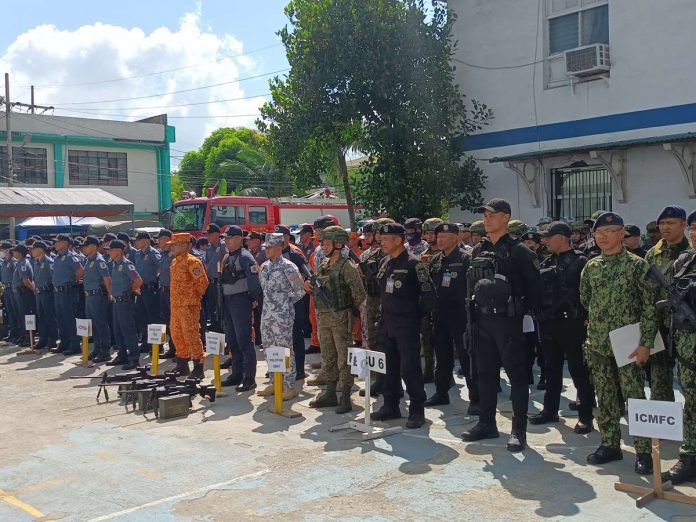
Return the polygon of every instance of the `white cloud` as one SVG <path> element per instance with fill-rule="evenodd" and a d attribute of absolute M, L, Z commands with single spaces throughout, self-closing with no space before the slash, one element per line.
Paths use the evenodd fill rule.
<path fill-rule="evenodd" d="M 170 116 L 205 116 L 199 119 L 173 119 L 169 122 L 176 126 L 177 142 L 173 147 L 180 150 L 196 148 L 211 131 L 222 126 L 252 126 L 255 117 L 235 118 L 215 118 L 214 115 L 256 114 L 265 99 L 259 97 L 243 100 L 184 107 L 158 108 L 162 106 L 238 98 L 267 92 L 267 90 L 245 93 L 243 83 L 232 83 L 208 89 L 137 100 L 76 105 L 67 103 L 100 100 L 112 100 L 166 93 L 226 82 L 267 72 L 250 56 L 235 56 L 244 52 L 243 42 L 229 34 L 218 35 L 202 28 L 200 8 L 195 12 L 184 14 L 176 31 L 162 26 L 148 34 L 139 28 L 127 28 L 101 23 L 82 26 L 73 31 L 61 30 L 53 25 L 41 25 L 19 35 L 0 57 L 0 71 L 7 71 L 11 74 L 12 100 L 29 102 L 29 84 L 36 85 L 36 103 L 66 108 L 54 114 L 84 117 L 105 118 L 113 114 L 112 119 L 136 119 L 166 113 Z M 113 82 L 88 85 L 71 85 L 147 74 L 178 68 L 183 69 L 172 72 Z M 95 112 L 92 116 L 67 110 Z"/>

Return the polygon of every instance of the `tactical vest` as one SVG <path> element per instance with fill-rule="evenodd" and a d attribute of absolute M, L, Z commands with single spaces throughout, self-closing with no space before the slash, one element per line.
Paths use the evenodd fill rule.
<path fill-rule="evenodd" d="M 379 296 L 380 294 L 379 282 L 377 277 L 380 267 L 381 262 L 385 255 L 378 249 L 359 265 L 365 278 L 366 288 L 366 292 L 368 296 Z"/>
<path fill-rule="evenodd" d="M 511 259 L 510 245 L 505 243 L 500 253 L 487 251 L 475 250 L 472 256 L 471 265 L 467 274 L 467 282 L 477 311 L 485 315 L 504 315 L 510 317 L 520 316 L 524 314 L 523 304 L 520 298 L 515 298 L 513 291 L 513 279 L 514 270 Z"/>
<path fill-rule="evenodd" d="M 674 275 L 672 283 L 675 289 L 683 298 L 685 302 L 692 310 L 696 311 L 696 262 L 696 250 L 691 250 L 686 255 L 686 259 L 684 263 Z M 696 324 L 692 324 L 684 314 L 676 313 L 672 313 L 673 329 L 691 332 L 696 332 Z"/>
<path fill-rule="evenodd" d="M 574 250 L 572 255 L 566 255 L 553 266 L 544 267 L 540 268 L 541 290 L 541 307 L 544 314 L 544 319 L 559 318 L 579 318 L 582 314 L 577 289 L 570 285 L 568 279 L 568 270 L 581 260 L 582 252 Z"/>
<path fill-rule="evenodd" d="M 330 267 L 328 260 L 324 261 L 320 266 L 317 275 L 318 281 L 325 290 L 331 304 L 330 309 L 336 311 L 349 309 L 353 306 L 351 289 L 345 281 L 342 274 L 345 264 L 349 261 L 345 258 L 341 257 L 333 267 Z M 315 300 L 316 309 L 322 310 L 325 306 L 320 299 Z"/>
<path fill-rule="evenodd" d="M 228 255 L 223 264 L 221 279 L 222 281 L 224 295 L 232 295 L 248 291 L 248 286 L 247 277 L 240 260 L 242 251 L 241 250 L 235 255 Z"/>

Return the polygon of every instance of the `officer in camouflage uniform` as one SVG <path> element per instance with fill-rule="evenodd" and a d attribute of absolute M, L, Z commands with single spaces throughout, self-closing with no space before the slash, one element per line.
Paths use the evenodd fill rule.
<path fill-rule="evenodd" d="M 687 481 L 696 481 L 696 337 L 694 331 L 679 330 L 675 323 L 674 353 L 678 367 L 678 378 L 684 397 L 683 442 L 680 448 L 679 461 L 665 475 L 662 480 L 670 480 L 674 484 L 680 484 Z M 682 288 L 682 283 L 689 283 L 690 287 L 696 279 L 696 249 L 692 248 L 681 254 L 674 264 L 674 279 L 679 281 Z M 696 210 L 688 216 L 687 223 L 690 230 L 696 222 Z M 692 309 L 696 309 L 694 300 L 686 298 Z M 689 294 L 693 296 L 694 290 L 690 290 Z"/>
<path fill-rule="evenodd" d="M 527 224 L 520 220 L 514 219 L 516 220 L 511 220 L 508 224 L 508 232 L 513 238 L 517 239 L 521 239 L 523 235 L 529 231 L 529 228 Z"/>
<path fill-rule="evenodd" d="M 486 235 L 485 229 L 483 221 L 479 220 L 473 222 L 470 227 L 471 242 L 472 246 L 476 246 Z"/>
<path fill-rule="evenodd" d="M 261 266 L 259 272 L 259 279 L 264 297 L 264 304 L 261 317 L 261 332 L 266 345 L 289 348 L 291 352 L 289 357 L 291 366 L 284 374 L 283 383 L 283 400 L 289 400 L 296 397 L 298 393 L 295 389 L 296 361 L 293 351 L 293 326 L 295 318 L 295 303 L 301 300 L 306 294 L 303 284 L 303 280 L 297 267 L 293 262 L 283 256 L 284 242 L 283 234 L 279 233 L 267 234 L 263 247 L 267 260 Z M 258 392 L 258 396 L 270 396 L 274 394 L 274 386 L 271 384 L 264 389 Z"/>
<path fill-rule="evenodd" d="M 342 251 L 348 240 L 348 233 L 339 226 L 330 226 L 323 230 L 321 245 L 327 258 L 317 268 L 317 280 L 326 296 L 327 301 L 319 297 L 309 281 L 305 281 L 305 289 L 310 293 L 315 293 L 315 305 L 317 310 L 322 361 L 327 383 L 327 389 L 310 403 L 310 407 L 317 408 L 337 406 L 336 413 L 346 413 L 352 409 L 350 397 L 353 379 L 348 362 L 348 347 L 352 345 L 352 327 L 354 312 L 358 310 L 366 295 L 357 269 L 353 263 L 342 255 Z M 336 395 L 339 378 L 342 385 L 340 404 Z"/>
<path fill-rule="evenodd" d="M 434 352 L 432 342 L 433 318 L 431 313 L 427 313 L 422 317 L 420 334 L 421 338 L 421 349 L 424 362 L 423 380 L 425 384 L 434 382 Z M 421 262 L 427 267 L 430 261 L 435 254 L 439 252 L 437 245 L 435 231 L 438 226 L 443 223 L 443 220 L 438 218 L 429 218 L 423 224 L 424 239 L 428 242 L 429 246 L 426 250 L 421 253 L 420 258 Z"/>
<path fill-rule="evenodd" d="M 666 206 L 661 212 L 657 220 L 658 226 L 663 238 L 645 254 L 645 260 L 651 265 L 656 265 L 670 283 L 674 275 L 674 263 L 681 253 L 689 249 L 689 243 L 685 236 L 686 222 L 686 212 L 681 206 Z M 670 358 L 667 351 L 661 351 L 650 358 L 648 372 L 650 384 L 650 400 L 674 401 L 673 376 L 673 362 Z M 663 339 L 667 339 L 668 335 L 670 318 L 669 313 L 660 311 L 658 317 L 661 332 Z M 664 290 L 660 290 L 660 297 L 664 298 L 666 294 Z"/>
<path fill-rule="evenodd" d="M 589 260 L 582 272 L 580 286 L 580 299 L 588 314 L 588 328 L 584 351 L 597 393 L 598 403 L 597 422 L 601 437 L 601 446 L 587 458 L 588 464 L 599 465 L 623 458 L 620 443 L 620 416 L 624 398 L 644 399 L 644 374 L 642 366 L 648 361 L 657 331 L 657 322 L 655 308 L 655 288 L 646 277 L 649 267 L 647 262 L 627 252 L 623 246 L 624 224 L 620 216 L 612 212 L 606 212 L 598 217 L 594 223 L 593 234 L 602 251 L 601 255 Z M 636 361 L 618 368 L 609 341 L 609 331 L 639 322 L 641 331 L 640 344 L 630 356 Z M 649 438 L 634 437 L 636 453 L 635 473 L 646 474 L 653 472 Z"/>

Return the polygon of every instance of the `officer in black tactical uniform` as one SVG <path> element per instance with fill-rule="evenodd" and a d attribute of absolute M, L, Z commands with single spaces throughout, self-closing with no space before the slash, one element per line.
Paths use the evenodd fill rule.
<path fill-rule="evenodd" d="M 484 216 L 484 224 L 488 237 L 484 239 L 474 248 L 469 273 L 474 316 L 474 348 L 479 376 L 480 406 L 479 424 L 462 434 L 463 441 L 474 441 L 499 437 L 495 419 L 500 366 L 504 367 L 512 388 L 511 396 L 513 409 L 512 430 L 507 446 L 509 451 L 521 451 L 525 448 L 529 391 L 525 367 L 523 316 L 537 310 L 540 302 L 538 263 L 533 253 L 518 240 L 511 238 L 507 232 L 507 225 L 510 219 L 511 207 L 504 199 L 495 198 L 476 210 Z"/>
<path fill-rule="evenodd" d="M 458 249 L 459 231 L 457 224 L 443 223 L 435 228 L 439 252 L 434 255 L 429 264 L 430 274 L 437 292 L 437 300 L 433 316 L 433 342 L 436 362 L 435 379 L 436 393 L 426 401 L 425 407 L 450 404 L 448 393 L 451 383 L 454 361 L 454 349 L 456 348 L 462 366 L 465 370 L 470 402 L 469 414 L 478 414 L 478 385 L 472 377 L 469 366 L 470 359 L 464 352 L 464 333 L 466 325 L 467 287 L 466 277 L 469 267 L 469 256 Z"/>
<path fill-rule="evenodd" d="M 594 389 L 591 383 L 589 371 L 584 362 L 582 348 L 586 335 L 585 323 L 586 313 L 579 300 L 579 289 L 581 273 L 588 259 L 582 253 L 570 247 L 571 227 L 563 222 L 557 221 L 550 224 L 542 234 L 547 248 L 551 255 L 541 263 L 541 277 L 542 291 L 540 319 L 541 343 L 545 358 L 547 387 L 544 397 L 543 411 L 529 418 L 530 424 L 543 424 L 560 421 L 558 415 L 562 384 L 564 357 L 568 362 L 568 367 L 580 400 L 578 407 L 579 420 L 574 429 L 575 433 L 586 434 L 593 430 L 592 406 L 594 402 Z"/>
<path fill-rule="evenodd" d="M 406 427 L 412 429 L 420 427 L 425 423 L 424 410 L 425 394 L 418 336 L 421 318 L 432 310 L 435 304 L 436 294 L 426 266 L 417 259 L 409 255 L 404 248 L 405 230 L 399 223 L 382 225 L 379 229 L 382 250 L 388 256 L 381 262 L 378 274 L 381 296 L 381 313 L 378 326 L 378 343 L 386 355 L 386 370 L 384 390 L 384 403 L 380 410 L 370 414 L 373 420 L 382 421 L 401 417 L 399 402 L 400 381 L 403 377 L 410 400 L 409 415 Z"/>

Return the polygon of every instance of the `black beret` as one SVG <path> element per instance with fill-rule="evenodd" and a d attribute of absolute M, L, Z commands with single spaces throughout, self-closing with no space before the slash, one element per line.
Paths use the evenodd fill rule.
<path fill-rule="evenodd" d="M 106 233 L 103 237 L 102 241 L 105 242 L 116 240 L 117 238 L 116 234 L 112 233 Z"/>
<path fill-rule="evenodd" d="M 208 224 L 207 233 L 220 233 L 221 231 L 220 227 L 215 223 L 211 223 L 209 225 Z"/>
<path fill-rule="evenodd" d="M 171 238 L 173 234 L 172 233 L 170 230 L 166 229 L 161 229 L 159 232 L 158 236 L 161 237 L 167 237 Z"/>
<path fill-rule="evenodd" d="M 614 225 L 623 227 L 624 223 L 623 218 L 619 215 L 613 212 L 605 212 L 598 217 L 595 221 L 592 230 L 594 231 L 599 228 L 605 226 L 610 226 Z"/>
<path fill-rule="evenodd" d="M 239 236 L 239 237 L 243 237 L 243 231 L 239 226 L 235 225 L 230 225 L 227 229 L 225 235 L 225 237 L 229 238 Z"/>
<path fill-rule="evenodd" d="M 459 228 L 456 224 L 445 222 L 438 225 L 435 229 L 435 234 L 443 233 L 447 233 L 458 234 L 459 232 Z"/>
<path fill-rule="evenodd" d="M 379 227 L 379 233 L 382 235 L 396 235 L 401 237 L 405 236 L 405 229 L 402 224 L 394 223 L 389 223 L 383 225 Z"/>
<path fill-rule="evenodd" d="M 73 241 L 69 234 L 58 234 L 56 237 L 56 242 L 60 241 L 64 241 L 70 243 L 68 244 L 73 244 Z"/>
<path fill-rule="evenodd" d="M 136 236 L 136 240 L 142 240 L 144 239 L 149 241 L 152 239 L 149 233 L 145 231 L 139 231 Z"/>
<path fill-rule="evenodd" d="M 637 225 L 633 224 L 627 224 L 624 226 L 625 232 L 624 237 L 640 237 L 641 233 L 640 229 Z"/>
<path fill-rule="evenodd" d="M 290 229 L 286 225 L 278 224 L 280 225 L 276 225 L 274 230 L 276 233 L 280 233 L 284 235 L 291 235 Z"/>
<path fill-rule="evenodd" d="M 409 218 L 404 221 L 404 228 L 412 229 L 417 230 L 421 228 L 422 228 L 422 221 L 418 218 Z"/>
<path fill-rule="evenodd" d="M 255 231 L 251 231 L 251 232 L 249 235 L 249 239 L 255 239 L 262 240 L 262 242 L 265 238 L 265 236 L 259 232 Z"/>
<path fill-rule="evenodd" d="M 117 239 L 124 242 L 125 243 L 129 243 L 131 239 L 128 233 L 123 232 L 119 232 L 116 236 Z"/>
<path fill-rule="evenodd" d="M 680 206 L 675 205 L 671 205 L 665 207 L 660 213 L 657 219 L 658 224 L 662 219 L 679 219 L 686 220 L 687 218 L 686 212 L 684 208 Z"/>
<path fill-rule="evenodd" d="M 209 240 L 207 238 L 203 237 L 199 238 L 196 242 L 196 238 L 192 236 L 192 243 L 193 243 L 199 246 L 209 244 Z"/>
<path fill-rule="evenodd" d="M 92 245 L 99 246 L 100 242 L 98 237 L 94 235 L 91 235 L 86 237 L 84 241 L 82 246 L 87 246 Z"/>
<path fill-rule="evenodd" d="M 122 249 L 122 250 L 126 249 L 126 245 L 123 241 L 116 239 L 117 240 L 112 240 L 110 244 L 110 249 Z"/>

